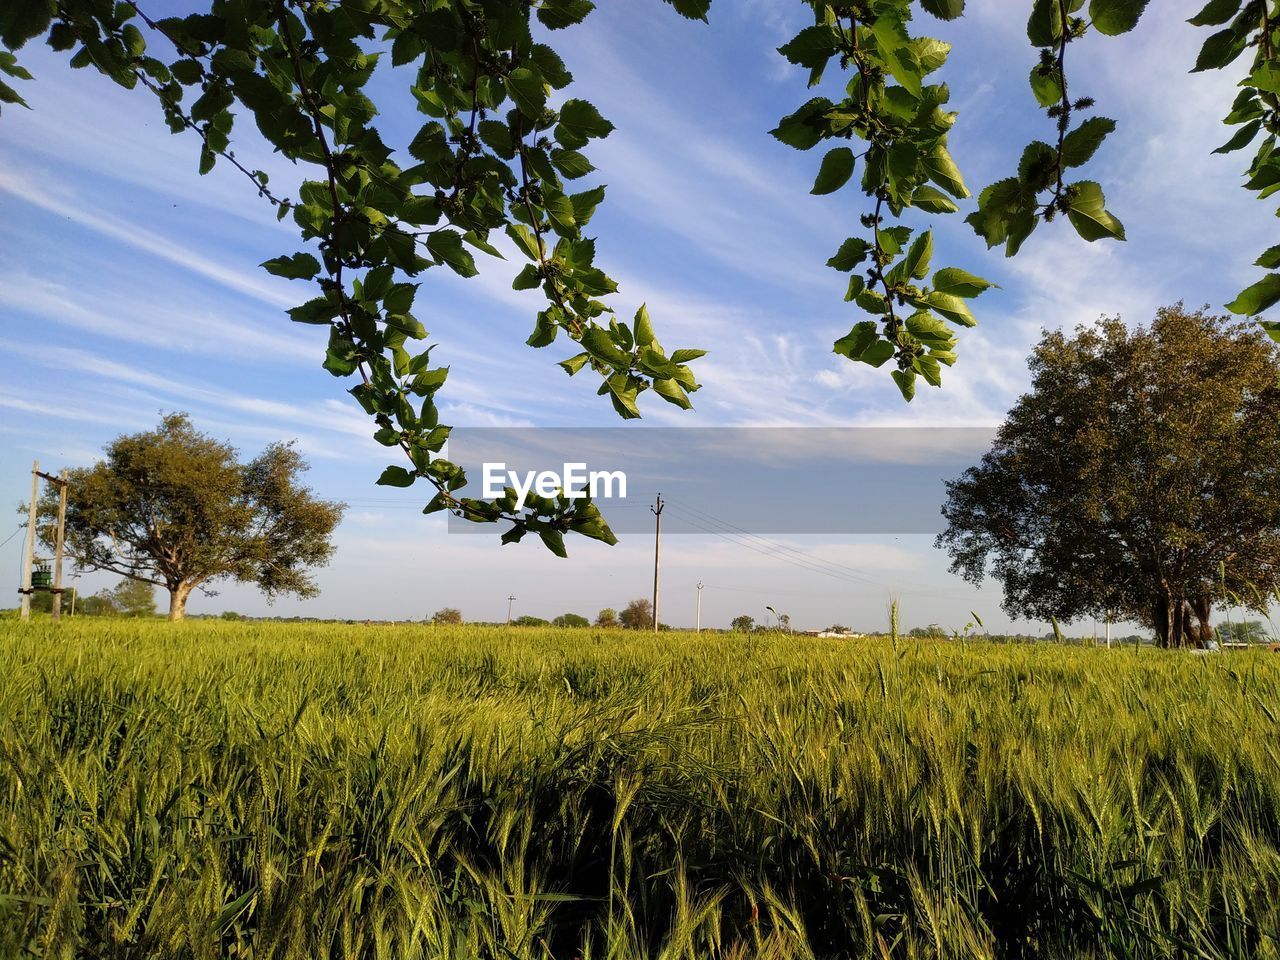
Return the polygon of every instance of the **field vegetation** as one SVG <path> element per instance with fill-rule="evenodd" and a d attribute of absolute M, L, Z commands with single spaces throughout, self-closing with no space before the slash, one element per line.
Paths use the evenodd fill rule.
<path fill-rule="evenodd" d="M 850 639 L 551 628 L 381 627 L 89 620 L 0 627 L 0 957 L 504 958 L 1101 957 L 1276 957 L 1280 930 L 1280 657 L 1251 652 L 1212 655 L 945 640 Z"/>

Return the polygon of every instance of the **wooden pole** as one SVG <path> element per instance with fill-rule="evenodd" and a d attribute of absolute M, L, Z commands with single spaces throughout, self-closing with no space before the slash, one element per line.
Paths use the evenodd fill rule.
<path fill-rule="evenodd" d="M 660 552 L 661 517 L 664 505 L 661 495 L 659 493 L 656 500 L 656 506 L 650 508 L 656 517 L 655 540 L 655 547 L 652 622 L 653 631 L 657 634 L 659 627 L 659 574 Z"/>
<path fill-rule="evenodd" d="M 31 614 L 32 576 L 36 530 L 37 502 L 39 487 L 38 461 L 34 461 L 32 471 L 32 491 L 29 509 L 27 533 L 25 541 L 22 571 L 20 615 L 23 620 L 29 620 Z"/>
<path fill-rule="evenodd" d="M 696 626 L 695 632 L 700 634 L 701 622 L 701 599 L 704 586 L 703 582 L 699 581 L 697 585 Z"/>
<path fill-rule="evenodd" d="M 51 608 L 52 620 L 60 620 L 62 597 L 65 528 L 68 493 L 67 471 L 65 469 L 59 473 L 60 496 L 55 545 L 55 556 L 54 579 Z"/>

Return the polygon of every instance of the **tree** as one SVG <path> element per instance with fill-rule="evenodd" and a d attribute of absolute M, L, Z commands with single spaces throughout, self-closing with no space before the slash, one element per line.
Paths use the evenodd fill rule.
<path fill-rule="evenodd" d="M 197 432 L 184 414 L 166 415 L 156 430 L 118 437 L 106 447 L 106 459 L 91 467 L 68 471 L 66 547 L 81 569 L 99 569 L 169 590 L 169 619 L 182 620 L 189 595 L 196 588 L 225 579 L 255 584 L 271 598 L 285 593 L 309 597 L 318 592 L 306 569 L 329 561 L 334 549 L 329 537 L 342 516 L 344 505 L 317 499 L 298 481 L 307 464 L 289 444 L 273 444 L 249 463 L 239 464 L 234 448 Z M 41 502 L 41 539 L 48 543 L 54 534 L 49 518 L 57 512 L 56 496 L 50 491 Z"/>
<path fill-rule="evenodd" d="M 1219 625 L 1216 631 L 1220 640 L 1226 642 L 1258 644 L 1269 642 L 1270 638 L 1265 624 L 1258 620 L 1247 620 L 1249 621 L 1231 622 Z"/>
<path fill-rule="evenodd" d="M 833 624 L 827 628 L 825 632 L 837 634 L 847 634 L 851 632 L 847 626 L 840 624 Z"/>
<path fill-rule="evenodd" d="M 651 602 L 647 599 L 637 599 L 630 602 L 620 613 L 619 620 L 621 626 L 630 629 L 653 629 L 653 608 Z"/>
<path fill-rule="evenodd" d="M 950 484 L 943 512 L 949 526 L 936 542 L 951 553 L 952 569 L 976 584 L 989 572 L 1004 585 L 1004 608 L 1013 616 L 1039 619 L 1120 616 L 1149 622 L 1162 646 L 1201 644 L 1212 636 L 1209 620 L 1212 604 L 1231 596 L 1260 611 L 1280 579 L 1280 398 L 1278 351 L 1255 328 L 1178 305 L 1160 310 L 1150 328 L 1129 329 L 1116 317 L 1070 335 L 1046 333 L 1031 358 L 1032 389 L 1016 403 L 981 463 Z"/>
<path fill-rule="evenodd" d="M 552 625 L 558 627 L 586 627 L 590 626 L 590 621 L 585 617 L 578 614 L 570 613 L 566 613 L 557 617 L 552 620 Z"/>
<path fill-rule="evenodd" d="M 600 378 L 599 391 L 622 418 L 638 418 L 644 392 L 686 409 L 699 386 L 689 365 L 705 351 L 662 348 L 643 304 L 627 324 L 604 302 L 618 286 L 596 263 L 596 242 L 584 232 L 605 194 L 603 185 L 574 192 L 570 183 L 595 169 L 582 150 L 614 129 L 590 101 L 571 92 L 572 76 L 532 20 L 552 32 L 578 24 L 595 6 L 584 0 L 423 4 L 403 0 L 302 5 L 271 0 L 244 0 L 226 17 L 220 0 L 186 17 L 152 20 L 134 2 L 10 2 L 0 22 L 0 72 L 17 82 L 31 78 L 13 53 L 36 37 L 117 83 L 156 95 L 169 128 L 198 140 L 200 173 L 223 161 L 245 176 L 248 194 L 290 216 L 306 248 L 266 260 L 266 271 L 314 285 L 289 316 L 329 329 L 323 365 L 335 377 L 356 379 L 351 391 L 371 419 L 373 436 L 402 456 L 378 482 L 403 488 L 422 480 L 434 493 L 427 507 L 479 522 L 508 520 L 507 543 L 533 532 L 560 556 L 567 531 L 615 543 L 605 519 L 590 501 L 532 497 L 523 510 L 509 496 L 490 502 L 464 496 L 462 470 L 438 454 L 449 435 L 434 400 L 449 371 L 431 364 L 425 329 L 412 313 L 419 275 L 440 266 L 467 278 L 479 273 L 473 251 L 500 256 L 490 237 L 501 231 L 527 261 L 513 285 L 546 294 L 527 343 L 544 349 L 562 335 L 581 350 L 560 363 L 570 376 L 588 370 Z M 843 98 L 810 97 L 771 132 L 780 142 L 803 151 L 826 145 L 811 192 L 861 191 L 860 232 L 842 242 L 827 264 L 850 275 L 846 297 L 866 315 L 833 348 L 851 361 L 885 367 L 908 401 L 921 381 L 939 387 L 942 366 L 956 363 L 954 330 L 978 322 L 968 303 L 991 284 L 958 267 L 932 268 L 933 238 L 896 220 L 954 214 L 970 192 L 947 147 L 956 118 L 946 84 L 930 82 L 946 60 L 950 45 L 912 33 L 913 0 L 850 5 L 804 0 L 814 22 L 778 50 L 816 85 L 827 70 L 842 72 Z M 967 221 L 981 240 L 1014 256 L 1041 223 L 1066 222 L 1087 242 L 1126 237 L 1097 180 L 1073 179 L 1115 127 L 1078 88 L 1066 54 L 1075 43 L 1132 31 L 1147 4 L 1139 0 L 1096 0 L 1055 3 L 1029 2 L 1028 40 L 1038 55 L 1025 103 L 1045 112 L 1045 138 L 1028 144 L 1011 175 L 982 189 Z M 1273 100 L 1280 45 L 1271 41 L 1280 0 L 1213 0 L 1191 23 L 1220 28 L 1207 38 L 1193 69 L 1224 69 L 1248 51 L 1252 63 L 1225 120 L 1238 129 L 1221 151 L 1244 149 L 1262 137 L 1245 185 L 1267 199 L 1280 174 Z M 249 116 L 271 149 L 313 172 L 296 197 L 282 196 L 230 146 L 236 116 Z M 1280 300 L 1280 273 L 1271 273 L 1241 293 L 1228 308 L 1256 315 Z M 964 0 L 920 0 L 919 8 L 944 21 L 963 15 Z M 666 0 L 680 15 L 705 21 L 711 0 Z M 428 116 L 411 137 L 398 138 L 393 118 L 418 109 Z M 23 103 L 20 90 L 0 80 L 0 103 Z M 1270 270 L 1280 263 L 1274 249 L 1258 259 Z M 390 109 L 396 92 L 410 111 Z"/>
<path fill-rule="evenodd" d="M 154 584 L 125 576 L 110 593 L 111 602 L 114 609 L 120 616 L 137 618 L 157 616 L 157 609 Z"/>
<path fill-rule="evenodd" d="M 119 613 L 114 601 L 111 591 L 103 590 L 92 595 L 80 598 L 76 610 L 76 615 L 97 616 L 113 616 Z"/>
<path fill-rule="evenodd" d="M 512 621 L 513 625 L 521 626 L 534 627 L 548 626 L 549 622 L 545 619 L 529 615 L 524 615 L 517 618 Z"/>
<path fill-rule="evenodd" d="M 616 611 L 612 608 L 604 608 L 598 614 L 594 623 L 595 627 L 606 628 L 614 628 L 619 626 L 618 616 Z"/>
<path fill-rule="evenodd" d="M 463 618 L 459 609 L 447 607 L 435 612 L 432 617 L 432 623 L 437 624 L 447 624 L 454 625 L 463 623 Z"/>
<path fill-rule="evenodd" d="M 746 632 L 751 632 L 755 627 L 754 617 L 744 614 L 736 617 L 731 621 L 731 629 L 735 631 Z"/>

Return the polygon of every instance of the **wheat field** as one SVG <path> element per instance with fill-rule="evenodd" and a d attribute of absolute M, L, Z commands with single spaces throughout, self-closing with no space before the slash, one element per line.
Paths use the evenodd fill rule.
<path fill-rule="evenodd" d="M 0 957 L 131 958 L 448 958 L 452 960 L 882 957 L 1280 957 L 1280 658 L 1257 652 L 1220 655 L 951 641 L 821 640 L 794 636 L 643 634 L 585 629 L 77 621 L 0 628 Z"/>

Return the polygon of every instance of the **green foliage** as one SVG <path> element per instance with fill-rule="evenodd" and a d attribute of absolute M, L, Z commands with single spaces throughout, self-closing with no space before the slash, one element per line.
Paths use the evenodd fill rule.
<path fill-rule="evenodd" d="M 925 82 L 945 62 L 950 45 L 934 39 L 909 36 L 910 4 L 889 2 L 851 8 L 811 1 L 815 22 L 778 50 L 790 62 L 810 70 L 810 86 L 816 85 L 833 59 L 853 71 L 843 101 L 813 98 L 780 122 L 772 135 L 795 149 L 808 150 L 824 141 L 861 141 L 863 173 L 858 187 L 874 206 L 861 220 L 868 235 L 846 239 L 827 265 L 848 273 L 865 264 L 865 275 L 852 275 L 846 298 L 875 319 L 860 321 L 833 348 L 838 355 L 878 367 L 894 359 L 892 374 L 906 400 L 912 399 L 917 376 L 936 386 L 941 384 L 941 366 L 955 363 L 955 342 L 943 321 L 969 326 L 975 322 L 967 306 L 953 296 L 941 296 L 926 282 L 932 251 L 932 231 L 926 231 L 908 246 L 912 230 L 884 222 L 912 208 L 931 214 L 952 214 L 969 192 L 947 149 L 947 134 L 957 115 L 942 109 L 950 98 L 946 84 Z M 811 193 L 832 194 L 850 182 L 855 168 L 855 151 L 842 144 L 829 149 L 822 161 Z M 958 16 L 962 3 L 929 4 L 930 13 L 946 18 Z"/>
<path fill-rule="evenodd" d="M 463 618 L 461 613 L 457 608 L 447 607 L 435 612 L 431 618 L 431 622 L 438 625 L 457 625 L 463 623 Z"/>
<path fill-rule="evenodd" d="M 150 583 L 126 577 L 121 580 L 109 594 L 110 603 L 114 612 L 123 617 L 154 617 L 158 613 L 155 595 L 155 587 Z"/>
<path fill-rule="evenodd" d="M 1042 957 L 1268 957 L 1280 915 L 1280 777 L 1274 755 L 1274 705 L 1280 698 L 1280 657 L 1260 652 L 1207 657 L 1047 646 L 828 640 L 761 635 L 628 634 L 585 645 L 578 631 L 200 623 L 165 629 L 138 620 L 0 626 L 1 839 L 12 855 L 0 858 L 0 956 L 238 957 L 242 956 L 523 958 L 870 957 L 890 942 L 903 957 L 994 957 L 1019 944 Z"/>
<path fill-rule="evenodd" d="M 570 613 L 565 613 L 555 618 L 551 621 L 551 625 L 559 628 L 570 627 L 580 628 L 590 626 L 591 622 L 585 617 L 578 614 Z"/>
<path fill-rule="evenodd" d="M 595 506 L 579 501 L 540 499 L 523 508 L 465 497 L 466 476 L 458 466 L 439 456 L 450 431 L 439 420 L 435 399 L 448 368 L 431 368 L 427 331 L 413 313 L 418 277 L 439 266 L 466 278 L 478 274 L 477 253 L 500 258 L 492 234 L 505 232 L 529 261 L 516 280 L 517 289 L 541 289 L 546 299 L 528 343 L 547 347 L 562 333 L 588 353 L 565 364 L 571 375 L 590 366 L 613 408 L 624 418 L 640 417 L 639 395 L 646 391 L 685 409 L 699 385 L 687 364 L 702 351 L 678 351 L 671 359 L 652 335 L 645 341 L 605 302 L 618 286 L 595 262 L 595 242 L 585 233 L 605 193 L 602 185 L 571 192 L 567 183 L 594 169 L 582 150 L 614 129 L 589 100 L 565 95 L 574 80 L 558 54 L 531 30 L 534 5 L 504 0 L 487 4 L 389 2 L 335 5 L 239 0 L 232 8 L 153 20 L 137 5 L 77 0 L 40 2 L 8 4 L 0 18 L 0 72 L 28 80 L 11 51 L 42 34 L 55 49 L 70 51 L 72 67 L 92 66 L 126 88 L 140 86 L 156 96 L 173 132 L 194 131 L 200 141 L 199 171 L 227 162 L 250 180 L 252 190 L 292 221 L 308 249 L 268 259 L 261 266 L 276 276 L 313 283 L 311 297 L 288 312 L 295 321 L 329 327 L 323 365 L 334 377 L 356 379 L 350 391 L 372 420 L 375 437 L 404 457 L 379 482 L 404 488 L 422 480 L 434 489 L 427 511 L 446 510 L 475 522 L 510 521 L 505 543 L 532 532 L 561 556 L 565 532 L 613 542 L 614 537 Z M 231 148 L 231 133 L 239 118 L 251 119 L 272 149 L 312 172 L 293 199 L 272 193 L 266 175 L 243 166 Z M 402 140 L 381 121 L 373 90 L 386 97 L 393 88 L 421 114 L 421 125 Z M 589 0 L 556 0 L 539 5 L 536 18 L 553 31 L 578 23 L 594 9 Z M 677 13 L 705 19 L 706 0 L 672 0 Z M 0 82 L 0 102 L 22 103 L 15 89 Z M 395 86 L 377 81 L 392 67 L 403 67 Z"/>
<path fill-rule="evenodd" d="M 1048 332 L 1030 358 L 1033 385 L 1010 412 L 981 463 L 950 484 L 943 511 L 949 526 L 936 542 L 952 555 L 952 570 L 979 584 L 988 574 L 1003 584 L 1005 608 L 1012 616 L 1069 621 L 1083 617 L 1129 619 L 1150 624 L 1162 646 L 1202 645 L 1210 639 L 1209 614 L 1215 602 L 1266 610 L 1280 581 L 1280 481 L 1274 468 L 1280 458 L 1280 360 L 1275 346 L 1257 328 L 1177 306 L 1160 310 L 1150 328 L 1129 329 L 1116 317 L 1068 335 Z"/>
<path fill-rule="evenodd" d="M 529 615 L 523 615 L 512 620 L 512 625 L 524 627 L 544 627 L 549 625 L 548 621 L 544 619 Z"/>
<path fill-rule="evenodd" d="M 741 632 L 751 632 L 755 627 L 754 617 L 744 614 L 734 617 L 730 625 L 731 630 Z"/>
<path fill-rule="evenodd" d="M 629 629 L 653 629 L 653 607 L 651 601 L 642 598 L 631 601 L 626 606 L 618 615 L 618 622 L 620 626 Z"/>
<path fill-rule="evenodd" d="M 598 614 L 594 622 L 595 627 L 610 628 L 619 626 L 617 611 L 612 608 L 604 608 Z"/>
<path fill-rule="evenodd" d="M 169 414 L 155 430 L 118 437 L 107 446 L 105 459 L 92 467 L 69 470 L 66 524 L 66 550 L 81 569 L 110 571 L 127 579 L 110 598 L 114 607 L 123 612 L 154 608 L 153 586 L 170 591 L 170 619 L 181 619 L 191 591 L 223 579 L 255 584 L 270 597 L 283 594 L 313 596 L 317 591 L 307 569 L 327 562 L 334 550 L 329 538 L 344 512 L 342 504 L 318 500 L 299 480 L 308 465 L 291 445 L 273 444 L 255 459 L 241 464 L 233 448 L 196 431 L 185 414 Z M 57 492 L 49 490 L 39 504 L 41 541 L 51 546 L 58 507 Z"/>

